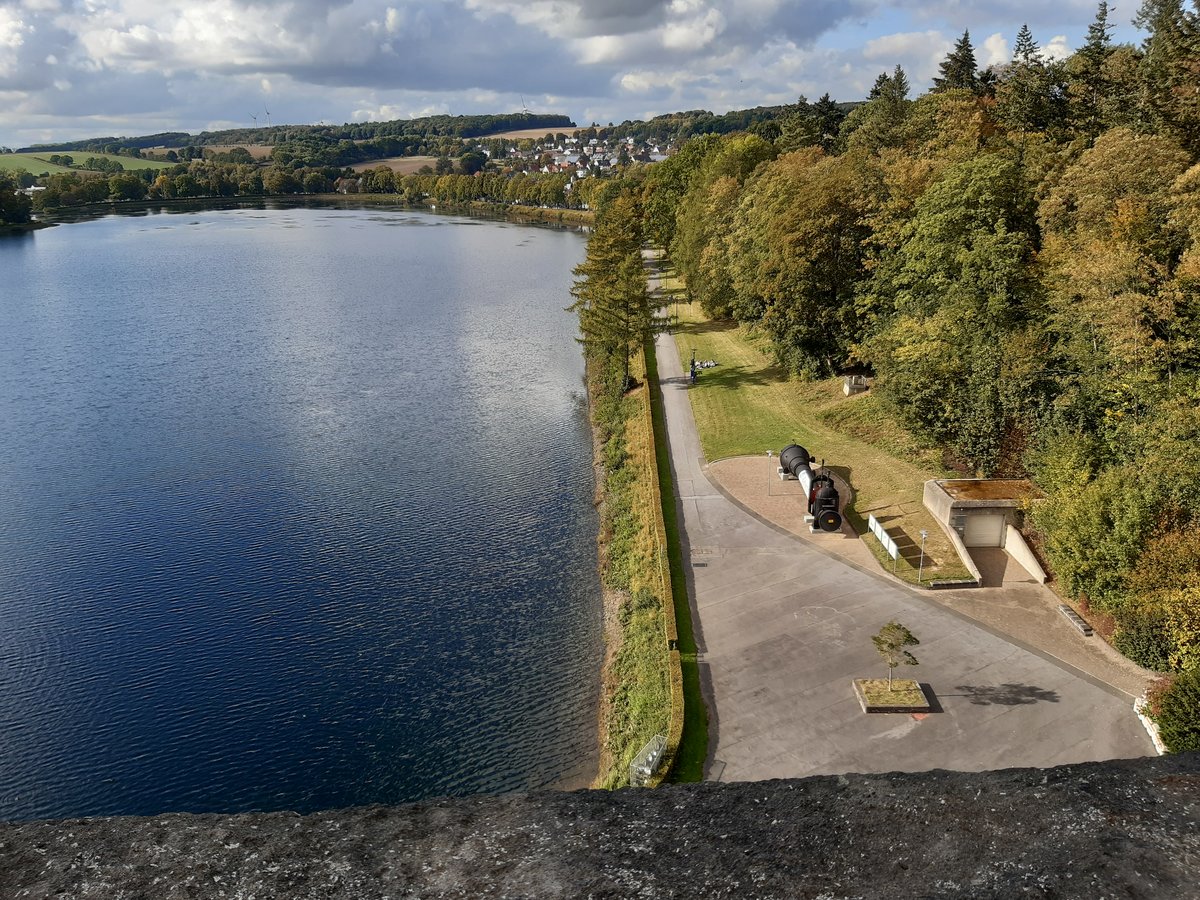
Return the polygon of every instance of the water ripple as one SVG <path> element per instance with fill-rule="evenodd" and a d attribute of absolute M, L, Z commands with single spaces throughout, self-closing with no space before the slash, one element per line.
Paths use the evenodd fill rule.
<path fill-rule="evenodd" d="M 562 308 L 582 244 L 574 234 L 530 229 L 517 267 L 511 264 L 511 229 L 407 214 L 299 210 L 190 212 L 146 231 L 137 219 L 110 218 L 39 233 L 36 242 L 0 247 L 0 263 L 24 289 L 0 298 L 0 472 L 0 613 L 0 818 L 321 807 L 550 786 L 592 755 L 600 637 L 588 441 L 573 324 Z"/>

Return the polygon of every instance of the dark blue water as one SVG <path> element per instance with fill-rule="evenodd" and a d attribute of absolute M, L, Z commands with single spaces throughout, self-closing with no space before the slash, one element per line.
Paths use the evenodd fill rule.
<path fill-rule="evenodd" d="M 106 218 L 0 241 L 0 818 L 318 808 L 578 783 L 593 772 L 601 636 L 590 453 L 580 356 L 567 291 L 584 242 L 578 234 L 398 211 L 261 208 Z"/>

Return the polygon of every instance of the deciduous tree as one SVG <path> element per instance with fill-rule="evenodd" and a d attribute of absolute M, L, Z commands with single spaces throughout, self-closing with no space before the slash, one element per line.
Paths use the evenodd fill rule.
<path fill-rule="evenodd" d="M 883 626 L 880 632 L 872 637 L 872 641 L 877 650 L 888 666 L 888 685 L 891 690 L 893 670 L 902 665 L 918 665 L 918 659 L 905 648 L 919 645 L 919 641 L 908 628 L 898 622 L 892 621 Z"/>

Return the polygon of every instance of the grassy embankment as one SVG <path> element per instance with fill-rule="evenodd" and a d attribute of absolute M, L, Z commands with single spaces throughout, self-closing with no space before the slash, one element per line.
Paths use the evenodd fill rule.
<path fill-rule="evenodd" d="M 398 156 L 381 158 L 355 163 L 350 166 L 353 171 L 360 173 L 373 170 L 381 166 L 386 167 L 401 175 L 417 174 L 421 168 L 427 166 L 431 169 L 436 165 L 439 157 L 431 156 Z"/>
<path fill-rule="evenodd" d="M 638 386 L 616 401 L 593 395 L 592 414 L 597 433 L 602 470 L 601 563 L 606 591 L 606 660 L 602 691 L 602 727 L 601 768 L 596 781 L 598 787 L 613 788 L 628 785 L 630 761 L 656 734 L 667 738 L 662 770 L 669 770 L 678 756 L 685 719 L 680 654 L 672 645 L 678 640 L 666 525 L 664 517 L 649 384 L 653 382 L 653 354 L 634 362 Z"/>
<path fill-rule="evenodd" d="M 939 452 L 915 440 L 870 392 L 850 397 L 843 395 L 841 378 L 807 383 L 788 377 L 764 349 L 766 344 L 735 323 L 709 320 L 697 304 L 677 302 L 668 309 L 678 317 L 677 344 L 685 372 L 693 350 L 699 360 L 716 359 L 718 366 L 703 370 L 698 385 L 689 392 L 704 453 L 709 461 L 740 455 L 763 455 L 767 449 L 777 452 L 791 442 L 799 443 L 851 485 L 854 496 L 846 510 L 848 520 L 859 534 L 867 533 L 867 516 L 874 514 L 896 541 L 901 553 L 895 574 L 907 582 L 917 582 L 921 529 L 926 531 L 923 581 L 970 577 L 945 534 L 922 503 L 923 482 L 929 479 L 951 475 L 941 465 Z M 893 570 L 893 562 L 870 535 L 863 539 L 888 572 Z M 678 288 L 669 278 L 666 286 Z"/>

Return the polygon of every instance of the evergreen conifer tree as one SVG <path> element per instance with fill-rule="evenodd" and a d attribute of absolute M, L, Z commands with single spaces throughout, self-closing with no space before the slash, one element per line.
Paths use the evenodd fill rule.
<path fill-rule="evenodd" d="M 816 103 L 811 106 L 820 136 L 819 140 L 822 147 L 828 152 L 832 151 L 842 123 L 846 117 L 845 113 L 831 97 L 829 93 L 825 93 Z"/>
<path fill-rule="evenodd" d="M 979 83 L 976 60 L 968 30 L 965 30 L 953 49 L 939 67 L 940 74 L 933 79 L 935 91 L 963 89 L 979 92 Z"/>
<path fill-rule="evenodd" d="M 1113 26 L 1108 23 L 1108 3 L 1104 0 L 1100 1 L 1094 21 L 1089 27 L 1086 41 L 1069 64 L 1069 91 L 1073 119 L 1077 127 L 1093 139 L 1104 129 L 1103 112 L 1110 88 L 1105 70 L 1105 63 L 1112 50 L 1111 33 Z"/>
<path fill-rule="evenodd" d="M 999 116 L 1012 132 L 1020 134 L 1020 144 L 1024 146 L 1026 134 L 1062 124 L 1062 104 L 1061 66 L 1057 64 L 1047 65 L 1028 26 L 1023 23 L 1017 37 L 1011 62 L 1003 73 L 997 92 Z"/>
<path fill-rule="evenodd" d="M 630 379 L 630 362 L 633 354 L 655 330 L 655 316 L 648 297 L 645 272 L 641 255 L 642 239 L 641 210 L 632 196 L 624 192 L 612 200 L 598 213 L 595 230 L 588 242 L 586 260 L 574 269 L 577 279 L 570 292 L 576 301 L 568 308 L 579 316 L 582 343 L 589 360 L 603 366 L 603 371 L 620 377 L 612 386 L 617 395 L 627 389 Z"/>
<path fill-rule="evenodd" d="M 1143 44 L 1143 55 L 1139 74 L 1142 83 L 1141 120 L 1146 127 L 1171 129 L 1187 147 L 1194 151 L 1200 148 L 1200 13 L 1186 11 L 1181 0 L 1145 0 L 1133 22 L 1150 33 Z"/>
<path fill-rule="evenodd" d="M 1023 24 L 1019 30 L 1014 48 L 1013 57 L 1014 64 L 1041 64 L 1043 60 L 1037 43 L 1034 39 L 1027 24 Z"/>

